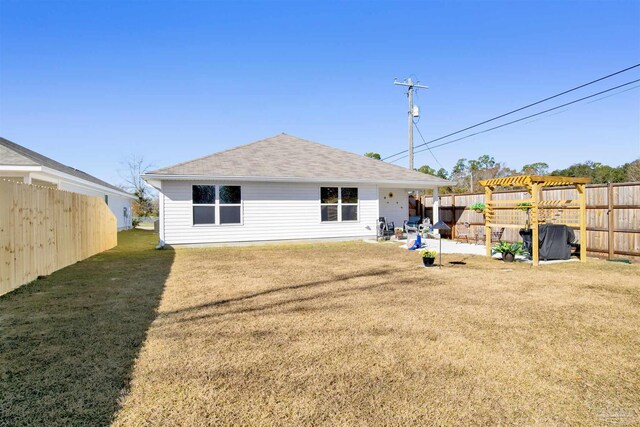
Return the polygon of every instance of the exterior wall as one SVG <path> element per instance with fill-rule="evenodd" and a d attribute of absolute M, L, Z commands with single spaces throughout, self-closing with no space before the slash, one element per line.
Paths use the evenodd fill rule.
<path fill-rule="evenodd" d="M 92 188 L 88 188 L 83 186 L 60 180 L 59 189 L 77 193 L 100 197 L 104 200 L 106 194 L 108 197 L 108 205 L 117 220 L 118 231 L 132 228 L 132 209 L 131 211 L 132 200 L 126 197 Z M 128 206 L 128 216 L 125 217 L 123 208 Z"/>
<path fill-rule="evenodd" d="M 342 238 L 358 238 L 375 237 L 378 212 L 378 191 L 375 185 L 366 185 L 345 184 L 342 186 L 359 187 L 359 217 L 357 222 L 321 222 L 320 203 L 320 186 L 337 186 L 333 184 L 271 183 L 232 183 L 201 181 L 163 181 L 160 205 L 160 237 L 166 244 L 187 244 L 237 242 L 301 239 Z M 210 225 L 192 225 L 192 184 L 238 185 L 242 186 L 242 224 Z"/>
<path fill-rule="evenodd" d="M 385 217 L 388 221 L 392 221 L 396 227 L 402 227 L 404 221 L 408 219 L 409 213 L 408 193 L 406 189 L 396 188 L 379 188 L 379 209 L 381 217 Z"/>

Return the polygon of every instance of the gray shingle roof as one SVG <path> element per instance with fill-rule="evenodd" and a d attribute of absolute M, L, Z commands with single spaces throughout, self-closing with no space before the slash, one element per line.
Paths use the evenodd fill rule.
<path fill-rule="evenodd" d="M 4 138 L 0 137 L 0 165 L 19 166 L 41 166 L 56 170 L 73 176 L 111 189 L 121 193 L 127 193 L 119 188 L 97 178 L 82 171 L 65 165 Z"/>
<path fill-rule="evenodd" d="M 166 175 L 167 177 L 184 175 L 195 176 L 241 178 L 299 178 L 305 180 L 354 180 L 358 181 L 367 180 L 379 182 L 414 182 L 418 184 L 450 184 L 447 180 L 417 172 L 395 165 L 285 134 L 275 136 L 237 147 L 200 158 L 149 172 L 148 175 Z"/>

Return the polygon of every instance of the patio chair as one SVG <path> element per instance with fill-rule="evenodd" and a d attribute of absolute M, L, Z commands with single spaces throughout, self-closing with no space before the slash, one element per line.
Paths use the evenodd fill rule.
<path fill-rule="evenodd" d="M 386 217 L 380 217 L 377 222 L 377 239 L 387 239 L 394 235 L 394 222 L 387 222 Z"/>
<path fill-rule="evenodd" d="M 464 222 L 463 225 L 458 227 L 457 230 L 457 238 L 460 239 L 465 238 L 468 244 L 469 243 L 470 227 L 470 226 L 469 222 Z"/>
<path fill-rule="evenodd" d="M 493 242 L 500 241 L 504 232 L 505 229 L 506 228 L 502 227 L 495 230 L 492 230 L 491 235 L 491 241 Z M 485 232 L 485 227 L 481 226 L 478 231 L 476 235 L 476 239 L 475 240 L 477 244 L 480 240 L 480 243 L 484 242 L 486 237 Z"/>
<path fill-rule="evenodd" d="M 418 230 L 423 236 L 424 237 L 428 237 L 430 232 L 432 231 L 432 225 L 431 220 L 429 217 L 425 217 L 422 222 L 422 223 L 418 225 Z"/>
<path fill-rule="evenodd" d="M 420 216 L 410 216 L 408 220 L 405 220 L 403 224 L 403 228 L 405 232 L 409 232 L 408 228 L 410 227 L 413 231 L 413 229 L 418 230 L 420 224 L 421 218 Z"/>

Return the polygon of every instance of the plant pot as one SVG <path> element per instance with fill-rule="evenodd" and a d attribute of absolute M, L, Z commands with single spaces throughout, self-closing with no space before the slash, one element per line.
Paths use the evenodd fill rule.
<path fill-rule="evenodd" d="M 434 265 L 435 258 L 427 258 L 423 257 L 422 259 L 423 261 L 423 265 L 426 267 L 430 267 Z"/>
<path fill-rule="evenodd" d="M 531 229 L 519 229 L 519 234 L 522 238 L 523 245 L 523 249 L 529 253 L 530 255 L 532 252 L 532 240 L 533 230 Z"/>
<path fill-rule="evenodd" d="M 479 213 L 483 213 L 484 211 L 480 209 L 475 209 L 475 212 Z"/>
<path fill-rule="evenodd" d="M 504 252 L 502 255 L 502 257 L 503 261 L 508 262 L 513 262 L 515 259 L 515 255 L 512 253 L 508 252 Z"/>

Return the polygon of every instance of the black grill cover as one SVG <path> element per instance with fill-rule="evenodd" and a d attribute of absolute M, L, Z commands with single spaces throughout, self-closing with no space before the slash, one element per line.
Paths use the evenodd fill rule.
<path fill-rule="evenodd" d="M 544 225 L 539 225 L 539 259 L 544 260 L 566 260 L 570 258 L 571 254 L 571 243 L 573 243 L 575 239 L 575 235 L 573 229 L 565 225 L 542 224 Z"/>

